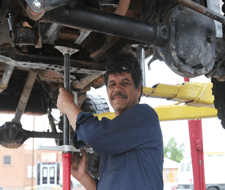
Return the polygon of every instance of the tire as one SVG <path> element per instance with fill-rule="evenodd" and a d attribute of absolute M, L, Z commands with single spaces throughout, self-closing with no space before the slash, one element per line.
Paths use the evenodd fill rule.
<path fill-rule="evenodd" d="M 107 112 L 109 112 L 109 107 L 105 99 L 103 97 L 102 99 L 100 95 L 95 95 L 87 94 L 87 97 L 84 103 L 82 104 L 81 109 L 83 111 L 88 112 L 92 114 L 99 114 Z M 90 174 L 95 178 L 98 179 L 99 177 L 99 171 L 100 161 L 101 155 L 97 153 L 93 152 L 95 153 L 87 153 L 87 169 Z"/>
<path fill-rule="evenodd" d="M 217 79 L 212 78 L 213 87 L 212 89 L 212 93 L 214 96 L 214 105 L 218 112 L 217 114 L 219 119 L 221 120 L 221 124 L 224 129 L 225 129 L 225 82 L 221 82 L 216 80 Z"/>
<path fill-rule="evenodd" d="M 103 97 L 102 99 L 100 95 L 95 95 L 87 94 L 87 97 L 84 103 L 82 104 L 81 109 L 83 111 L 88 112 L 92 114 L 99 114 L 107 112 L 109 112 L 109 107 L 105 99 Z"/>
<path fill-rule="evenodd" d="M 216 187 L 208 187 L 207 190 L 220 190 Z"/>
<path fill-rule="evenodd" d="M 101 156 L 100 154 L 93 152 L 95 153 L 87 153 L 87 169 L 90 174 L 96 179 L 98 179 L 100 175 L 100 162 Z"/>

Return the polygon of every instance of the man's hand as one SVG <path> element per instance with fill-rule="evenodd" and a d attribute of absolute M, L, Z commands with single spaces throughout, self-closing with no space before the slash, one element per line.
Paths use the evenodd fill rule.
<path fill-rule="evenodd" d="M 87 160 L 86 153 L 84 149 L 85 148 L 81 148 L 81 150 L 82 156 L 81 156 L 77 153 L 73 153 L 71 160 L 71 172 L 72 176 L 78 180 L 78 181 L 82 181 L 83 178 L 88 174 L 87 169 Z"/>
<path fill-rule="evenodd" d="M 58 108 L 61 112 L 61 113 L 66 114 L 66 111 L 70 110 L 68 108 L 72 105 L 70 104 L 74 104 L 74 95 L 62 87 L 59 88 L 59 93 L 57 102 L 57 106 Z"/>
<path fill-rule="evenodd" d="M 59 89 L 59 93 L 57 102 L 57 106 L 61 113 L 66 114 L 69 120 L 71 126 L 72 126 L 75 132 L 76 129 L 76 122 L 78 114 L 83 110 L 80 110 L 74 102 L 74 95 L 68 91 L 61 87 Z"/>
<path fill-rule="evenodd" d="M 72 176 L 76 179 L 84 186 L 86 190 L 96 190 L 96 182 L 94 178 L 87 172 L 87 159 L 85 150 L 82 147 L 81 151 L 82 155 L 81 157 L 78 153 L 74 153 L 71 159 L 71 172 Z"/>

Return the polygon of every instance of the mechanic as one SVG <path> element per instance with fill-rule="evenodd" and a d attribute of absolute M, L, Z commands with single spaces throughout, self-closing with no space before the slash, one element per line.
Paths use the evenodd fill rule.
<path fill-rule="evenodd" d="M 82 112 L 74 103 L 73 95 L 63 88 L 60 88 L 58 97 L 57 106 L 61 112 L 67 115 L 71 125 L 75 131 L 73 138 L 74 144 L 76 148 L 81 149 L 82 157 L 75 153 L 72 158 L 71 173 L 87 190 L 140 190 L 163 190 L 163 143 L 161 130 L 158 117 L 153 108 L 146 104 L 139 104 L 140 99 L 142 92 L 142 74 L 140 66 L 137 60 L 133 55 L 127 54 L 121 54 L 114 57 L 114 59 L 107 63 L 105 77 L 105 82 L 109 101 L 115 112 L 116 117 L 112 120 L 103 117 L 101 121 L 90 113 Z M 94 179 L 87 171 L 87 166 L 86 153 L 83 148 L 84 144 L 92 147 L 95 152 L 101 154 L 100 169 L 100 175 L 99 179 Z"/>

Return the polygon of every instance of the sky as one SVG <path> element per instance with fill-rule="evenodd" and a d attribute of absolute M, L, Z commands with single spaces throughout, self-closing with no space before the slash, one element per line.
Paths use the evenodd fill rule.
<path fill-rule="evenodd" d="M 225 129 L 223 129 L 220 123 L 220 120 L 216 118 L 210 118 L 206 119 L 202 119 L 203 139 L 203 143 L 204 151 L 225 151 Z M 163 138 L 164 143 L 166 146 L 170 138 L 174 137 L 179 145 L 184 143 L 185 147 L 185 156 L 190 155 L 190 146 L 188 124 L 188 120 L 182 120 L 178 121 L 166 121 L 160 122 Z M 183 83 L 184 79 L 173 72 L 167 67 L 165 63 L 158 61 L 153 62 L 151 65 L 151 70 L 148 70 L 147 64 L 149 60 L 146 60 L 146 86 L 151 87 L 158 83 L 169 84 L 174 85 Z M 35 116 L 35 131 L 45 131 L 50 130 L 50 128 L 46 114 L 43 116 Z M 140 103 L 145 103 L 149 104 L 152 108 L 162 105 L 174 104 L 175 102 L 154 98 L 146 97 L 142 97 Z M 33 116 L 23 115 L 21 121 L 23 128 L 27 130 L 33 130 Z M 107 102 L 108 100 L 105 86 L 99 89 L 92 89 L 87 93 L 94 94 L 98 94 L 105 98 Z M 11 121 L 15 115 L 9 114 L 0 114 L 0 126 L 7 121 Z M 54 140 L 35 139 L 35 147 L 38 145 L 54 145 Z M 195 82 L 204 83 L 210 80 L 203 76 L 192 79 L 190 82 Z M 29 139 L 24 143 L 27 144 L 26 148 L 29 149 L 32 147 L 32 139 Z M 57 119 L 59 118 L 59 114 L 58 110 L 53 110 L 53 116 Z M 113 112 L 113 110 L 110 105 L 110 111 Z"/>

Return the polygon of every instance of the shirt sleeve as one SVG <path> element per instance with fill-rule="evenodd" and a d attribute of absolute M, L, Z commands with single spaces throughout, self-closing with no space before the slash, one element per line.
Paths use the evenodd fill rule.
<path fill-rule="evenodd" d="M 81 112 L 78 116 L 76 124 L 76 131 L 74 135 L 74 144 L 76 148 L 80 148 L 86 144 L 92 147 L 94 151 L 100 154 L 105 155 L 117 155 L 130 150 L 137 148 L 146 148 L 155 147 L 155 143 L 148 143 L 151 142 L 157 141 L 157 132 L 160 132 L 161 136 L 161 131 L 157 114 L 150 106 L 137 104 L 122 114 L 111 120 L 103 117 L 101 121 L 96 117 L 89 113 Z"/>

